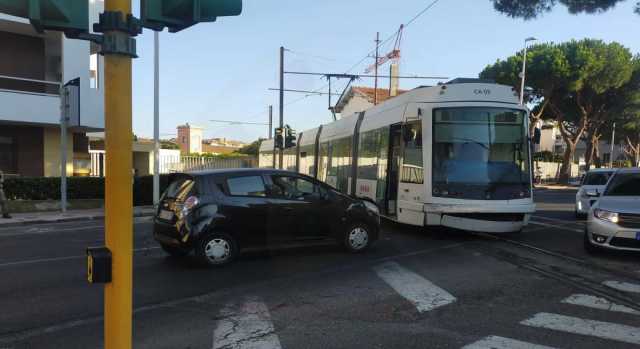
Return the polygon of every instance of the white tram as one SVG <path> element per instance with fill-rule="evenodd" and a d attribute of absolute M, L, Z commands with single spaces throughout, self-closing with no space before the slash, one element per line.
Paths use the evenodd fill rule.
<path fill-rule="evenodd" d="M 528 111 L 518 103 L 517 93 L 509 86 L 493 84 L 471 79 L 457 79 L 448 83 L 431 87 L 419 87 L 384 102 L 364 112 L 344 117 L 337 121 L 299 133 L 297 146 L 284 151 L 283 168 L 312 176 L 331 185 L 342 192 L 376 202 L 382 215 L 398 222 L 421 226 L 443 226 L 471 231 L 492 232 L 512 232 L 521 230 L 527 223 L 535 208 L 532 197 L 531 159 L 528 126 Z M 260 167 L 278 167 L 273 140 L 263 141 L 260 151 Z"/>

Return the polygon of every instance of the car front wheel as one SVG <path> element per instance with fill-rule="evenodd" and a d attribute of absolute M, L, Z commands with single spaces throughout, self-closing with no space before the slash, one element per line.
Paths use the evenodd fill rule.
<path fill-rule="evenodd" d="M 357 223 L 352 225 L 348 228 L 344 237 L 344 245 L 347 251 L 354 253 L 358 253 L 363 251 L 367 249 L 370 245 L 372 241 L 372 237 L 370 229 L 366 225 L 359 223 Z"/>
<path fill-rule="evenodd" d="M 237 252 L 237 246 L 233 238 L 226 234 L 222 233 L 213 233 L 202 238 L 199 242 L 196 249 L 196 256 L 202 264 L 209 266 L 221 266 L 229 264 L 235 259 Z"/>

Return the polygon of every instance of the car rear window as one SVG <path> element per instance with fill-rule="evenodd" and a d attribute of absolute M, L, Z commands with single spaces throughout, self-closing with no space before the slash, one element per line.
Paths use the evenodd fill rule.
<path fill-rule="evenodd" d="M 188 194 L 190 193 L 193 188 L 195 182 L 194 182 L 193 178 L 185 176 L 180 176 L 182 177 L 177 177 L 170 183 L 165 191 L 164 196 L 165 198 L 180 199 L 185 199 Z"/>
<path fill-rule="evenodd" d="M 640 173 L 626 173 L 622 174 L 618 174 L 613 178 L 606 191 L 604 195 L 607 196 L 640 196 Z"/>
<path fill-rule="evenodd" d="M 238 177 L 232 178 L 227 179 L 227 185 L 229 190 L 229 194 L 233 196 L 251 196 L 262 197 L 266 196 L 266 190 L 263 178 L 260 176 L 246 176 L 242 177 Z"/>
<path fill-rule="evenodd" d="M 613 172 L 593 172 L 587 174 L 584 180 L 583 185 L 606 185 L 606 184 L 610 177 L 612 173 Z"/>

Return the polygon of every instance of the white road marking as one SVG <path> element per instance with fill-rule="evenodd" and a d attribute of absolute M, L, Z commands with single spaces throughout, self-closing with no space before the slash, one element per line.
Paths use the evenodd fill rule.
<path fill-rule="evenodd" d="M 441 288 L 419 275 L 411 271 L 404 268 L 395 262 L 388 262 L 379 265 L 374 268 L 377 275 L 393 288 L 397 292 L 403 297 L 415 305 L 419 312 L 426 312 L 453 302 L 457 299 L 445 290 Z"/>
<path fill-rule="evenodd" d="M 623 305 L 619 305 L 611 302 L 607 299 L 590 295 L 580 294 L 574 294 L 567 298 L 562 301 L 562 303 L 583 306 L 591 308 L 631 314 L 640 315 L 640 311 L 631 308 Z"/>
<path fill-rule="evenodd" d="M 608 287 L 621 291 L 626 292 L 636 293 L 640 293 L 640 284 L 629 283 L 625 282 L 613 281 L 607 281 L 603 282 L 603 284 Z"/>
<path fill-rule="evenodd" d="M 570 228 L 562 225 L 545 223 L 533 221 L 529 221 L 529 224 L 537 225 L 551 228 L 565 230 L 575 232 L 582 233 L 585 231 L 583 230 Z"/>
<path fill-rule="evenodd" d="M 213 334 L 213 348 L 223 348 L 246 349 L 252 348 L 269 349 L 277 349 L 281 348 L 279 339 L 275 332 L 267 306 L 263 303 L 257 300 L 251 300 L 244 303 L 239 311 L 233 312 L 231 305 L 223 312 L 228 316 L 218 322 Z"/>
<path fill-rule="evenodd" d="M 489 336 L 478 341 L 465 346 L 461 349 L 555 349 L 555 348 L 516 340 L 508 338 L 496 336 Z"/>
<path fill-rule="evenodd" d="M 599 321 L 582 319 L 580 318 L 548 313 L 538 313 L 531 318 L 521 322 L 521 324 L 529 326 L 542 328 L 582 335 L 591 336 L 633 344 L 640 344 L 640 328 L 631 326 Z"/>
<path fill-rule="evenodd" d="M 0 268 L 3 267 L 13 266 L 34 264 L 41 263 L 55 262 L 62 261 L 77 259 L 83 259 L 88 257 L 85 255 L 74 255 L 72 256 L 59 257 L 51 258 L 46 258 L 36 259 L 17 261 L 12 262 L 0 263 Z M 135 249 L 134 252 L 141 252 L 153 250 L 160 249 L 160 247 L 150 247 L 144 248 Z"/>

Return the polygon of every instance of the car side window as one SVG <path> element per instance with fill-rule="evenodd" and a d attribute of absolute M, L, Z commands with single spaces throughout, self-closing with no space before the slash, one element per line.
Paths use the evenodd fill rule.
<path fill-rule="evenodd" d="M 230 196 L 243 196 L 262 197 L 266 197 L 266 190 L 264 181 L 262 176 L 245 176 L 243 177 L 236 177 L 227 179 L 227 184 Z"/>
<path fill-rule="evenodd" d="M 271 192 L 271 194 L 277 197 L 283 197 L 289 199 L 301 199 L 319 194 L 319 189 L 316 184 L 308 180 L 302 178 L 289 176 L 273 176 L 272 178 L 273 186 Z"/>

